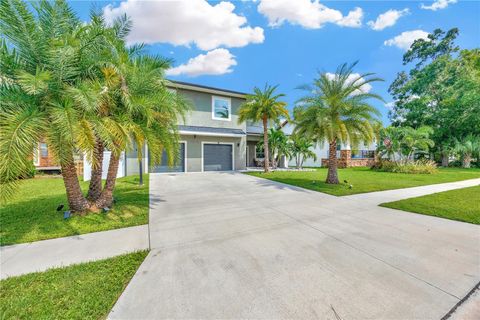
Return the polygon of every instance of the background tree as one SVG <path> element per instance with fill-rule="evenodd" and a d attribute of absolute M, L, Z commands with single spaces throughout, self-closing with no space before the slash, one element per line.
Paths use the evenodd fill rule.
<path fill-rule="evenodd" d="M 434 146 L 434 142 L 429 137 L 433 132 L 432 128 L 427 126 L 423 126 L 416 129 L 409 127 L 403 127 L 402 130 L 401 150 L 406 160 L 414 160 L 415 155 L 428 153 L 429 149 Z"/>
<path fill-rule="evenodd" d="M 315 161 L 318 159 L 315 153 L 312 149 L 314 146 L 313 142 L 306 138 L 298 135 L 294 134 L 289 138 L 291 139 L 289 144 L 290 152 L 291 156 L 295 158 L 296 166 L 297 169 L 302 169 L 304 160 L 311 158 Z"/>
<path fill-rule="evenodd" d="M 339 184 L 337 169 L 337 145 L 341 143 L 355 145 L 362 141 L 369 144 L 375 136 L 375 129 L 380 112 L 368 102 L 372 99 L 383 100 L 379 95 L 363 91 L 364 86 L 369 83 L 383 80 L 368 73 L 359 75 L 352 73 L 356 63 L 350 65 L 344 64 L 340 65 L 333 76 L 327 73 L 320 73 L 317 79 L 314 79 L 313 85 L 306 85 L 299 87 L 309 93 L 299 100 L 299 106 L 304 109 L 296 112 L 298 116 L 295 133 L 307 137 L 316 143 L 323 145 L 326 140 L 329 145 L 329 154 L 327 183 Z"/>
<path fill-rule="evenodd" d="M 431 128 L 426 126 L 415 129 L 411 127 L 395 127 L 391 126 L 381 130 L 380 140 L 377 148 L 377 152 L 380 157 L 387 156 L 389 160 L 396 162 L 402 161 L 406 162 L 415 160 L 416 155 L 429 153 L 430 148 L 434 147 L 434 142 L 429 138 L 433 131 Z"/>
<path fill-rule="evenodd" d="M 393 126 L 409 126 L 415 128 L 423 126 L 430 126 L 434 130 L 431 138 L 435 143 L 434 151 L 441 155 L 443 164 L 448 163 L 449 152 L 452 148 L 455 139 L 461 140 L 470 134 L 480 135 L 480 70 L 480 49 L 460 50 L 454 43 L 459 31 L 455 27 L 447 32 L 437 29 L 425 39 L 417 39 L 403 57 L 404 65 L 414 64 L 408 72 L 401 71 L 389 89 L 395 101 L 395 105 L 390 114 Z"/>
<path fill-rule="evenodd" d="M 396 127 L 390 126 L 385 128 L 380 131 L 380 137 L 379 142 L 377 146 L 377 153 L 381 160 L 382 156 L 387 156 L 388 159 L 392 161 L 397 161 L 396 156 L 401 157 L 401 142 L 403 138 L 403 132 L 401 127 Z"/>
<path fill-rule="evenodd" d="M 453 150 L 459 155 L 462 161 L 462 168 L 470 168 L 471 166 L 472 157 L 477 157 L 477 162 L 480 154 L 480 137 L 471 134 L 461 140 L 456 140 Z"/>
<path fill-rule="evenodd" d="M 263 140 L 265 160 L 264 163 L 264 171 L 269 173 L 269 160 L 270 156 L 269 152 L 268 135 L 268 126 L 269 122 L 277 122 L 281 117 L 289 119 L 289 114 L 284 101 L 278 101 L 286 95 L 282 94 L 276 94 L 275 91 L 278 86 L 270 86 L 266 84 L 263 91 L 257 87 L 254 88 L 254 94 L 247 95 L 246 100 L 241 106 L 239 112 L 239 124 L 246 121 L 261 122 L 263 126 Z"/>
<path fill-rule="evenodd" d="M 276 168 L 282 156 L 289 156 L 289 151 L 290 151 L 288 143 L 288 139 L 284 132 L 281 129 L 271 128 L 268 131 L 268 142 L 270 154 L 270 159 L 272 162 L 272 167 Z M 265 142 L 261 141 L 257 144 L 260 148 L 264 148 L 264 143 Z"/>

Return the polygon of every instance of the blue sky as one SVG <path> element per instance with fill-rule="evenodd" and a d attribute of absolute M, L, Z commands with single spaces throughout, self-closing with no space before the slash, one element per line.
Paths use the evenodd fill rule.
<path fill-rule="evenodd" d="M 461 48 L 480 47 L 480 2 L 447 0 L 429 1 L 315 1 L 311 0 L 281 1 L 257 1 L 206 2 L 202 0 L 191 0 L 187 2 L 135 2 L 128 0 L 111 2 L 72 2 L 73 7 L 83 20 L 88 20 L 88 13 L 93 4 L 104 9 L 109 20 L 125 12 L 134 21 L 130 42 L 148 42 L 147 51 L 174 59 L 174 67 L 168 78 L 245 92 L 249 92 L 255 86 L 263 87 L 266 82 L 279 85 L 279 91 L 287 95 L 285 99 L 291 108 L 303 92 L 295 88 L 300 85 L 311 82 L 318 71 L 333 72 L 340 63 L 359 61 L 355 72 L 374 72 L 386 82 L 373 84 L 371 91 L 380 94 L 388 103 L 392 100 L 387 90 L 397 73 L 405 68 L 402 64 L 402 56 L 408 43 L 438 28 L 445 30 L 455 27 L 461 29 L 457 42 Z M 382 113 L 384 124 L 388 123 L 388 109 L 382 102 L 374 102 Z"/>

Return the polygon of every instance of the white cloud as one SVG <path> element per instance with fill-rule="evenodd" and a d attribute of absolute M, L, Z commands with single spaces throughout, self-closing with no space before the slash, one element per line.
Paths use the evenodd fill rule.
<path fill-rule="evenodd" d="M 372 87 L 372 85 L 368 83 L 367 83 L 352 93 L 353 95 L 361 93 L 367 93 L 371 91 Z M 354 81 L 355 80 L 359 79 L 359 81 L 364 81 L 364 80 L 360 75 L 359 73 L 353 73 L 351 74 L 350 74 L 346 81 L 347 83 L 348 84 Z M 337 74 L 331 73 L 326 73 L 326 76 L 330 79 L 334 79 L 336 75 Z"/>
<path fill-rule="evenodd" d="M 446 8 L 449 4 L 453 4 L 457 2 L 457 0 L 436 0 L 430 6 L 422 4 L 421 7 L 423 9 L 430 10 L 434 11 Z"/>
<path fill-rule="evenodd" d="M 390 101 L 392 102 L 385 103 L 384 106 L 389 110 L 393 110 L 395 106 L 395 101 Z"/>
<path fill-rule="evenodd" d="M 391 39 L 385 41 L 383 45 L 390 46 L 395 46 L 399 48 L 404 50 L 408 50 L 413 42 L 418 39 L 427 39 L 427 37 L 429 33 L 425 31 L 421 30 L 413 30 L 411 31 L 405 31 Z"/>
<path fill-rule="evenodd" d="M 355 9 L 349 12 L 347 16 L 343 17 L 342 19 L 337 22 L 338 25 L 348 27 L 361 27 L 362 23 L 363 15 L 363 11 L 361 8 L 357 7 Z"/>
<path fill-rule="evenodd" d="M 129 43 L 143 42 L 148 44 L 161 42 L 188 46 L 193 43 L 203 50 L 211 50 L 220 46 L 233 47 L 242 47 L 252 43 L 262 43 L 264 39 L 263 29 L 259 27 L 251 27 L 247 25 L 247 19 L 243 16 L 234 13 L 235 6 L 230 2 L 221 2 L 215 5 L 211 4 L 204 0 L 160 1 L 143 1 L 125 0 L 117 7 L 108 4 L 103 10 L 107 22 L 112 22 L 115 18 L 125 14 L 132 19 L 133 27 L 127 39 Z"/>
<path fill-rule="evenodd" d="M 379 31 L 391 26 L 395 25 L 395 24 L 399 18 L 409 13 L 409 10 L 410 9 L 406 8 L 402 10 L 394 10 L 392 9 L 385 12 L 379 15 L 375 21 L 370 21 L 367 23 L 370 28 L 374 30 Z"/>
<path fill-rule="evenodd" d="M 293 25 L 299 25 L 308 29 L 317 29 L 322 27 L 327 23 L 333 23 L 341 26 L 352 27 L 360 27 L 362 24 L 363 10 L 358 7 L 351 11 L 345 16 L 338 10 L 328 8 L 317 0 L 266 0 L 262 0 L 258 6 L 258 11 L 268 19 L 270 26 L 277 27 L 288 21 Z"/>
<path fill-rule="evenodd" d="M 235 58 L 227 49 L 220 48 L 210 51 L 205 54 L 201 54 L 193 58 L 189 59 L 187 63 L 177 66 L 166 71 L 167 75 L 172 75 L 172 76 L 184 74 L 192 77 L 202 75 L 220 75 L 232 72 L 231 67 L 237 65 Z"/>

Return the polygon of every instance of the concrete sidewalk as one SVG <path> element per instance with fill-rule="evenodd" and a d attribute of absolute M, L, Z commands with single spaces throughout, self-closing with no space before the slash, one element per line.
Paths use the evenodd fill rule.
<path fill-rule="evenodd" d="M 55 267 L 60 267 L 85 262 L 107 258 L 139 250 L 144 250 L 149 248 L 148 230 L 148 225 L 137 226 L 100 232 L 91 233 L 74 236 L 0 247 L 0 279 L 24 274 L 34 272 L 43 271 Z"/>
<path fill-rule="evenodd" d="M 111 319 L 172 319 L 176 318 L 229 319 L 249 318 L 262 319 L 357 319 L 440 319 L 471 290 L 480 279 L 480 226 L 379 207 L 371 201 L 348 197 L 337 197 L 236 173 L 210 174 L 150 175 L 151 204 L 150 215 L 151 251 L 109 314 Z M 446 186 L 436 185 L 408 195 L 445 190 Z M 477 182 L 448 184 L 447 188 L 465 187 Z"/>
<path fill-rule="evenodd" d="M 367 193 L 351 195 L 349 196 L 343 196 L 342 199 L 352 200 L 361 204 L 366 204 L 367 206 L 378 205 L 383 203 L 401 200 L 436 193 L 480 185 L 480 179 L 472 179 L 468 180 L 446 183 L 399 189 Z"/>

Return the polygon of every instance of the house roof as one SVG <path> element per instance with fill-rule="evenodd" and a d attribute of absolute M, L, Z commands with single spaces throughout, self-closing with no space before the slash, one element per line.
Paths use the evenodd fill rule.
<path fill-rule="evenodd" d="M 180 134 L 191 135 L 219 136 L 223 136 L 238 137 L 245 136 L 246 134 L 243 130 L 239 129 L 223 128 L 209 127 L 195 126 L 179 125 L 178 128 Z"/>
<path fill-rule="evenodd" d="M 206 86 L 192 83 L 178 81 L 172 80 L 167 80 L 171 83 L 166 86 L 177 88 L 190 90 L 222 95 L 231 97 L 235 97 L 245 99 L 246 93 L 225 89 L 213 87 Z"/>

